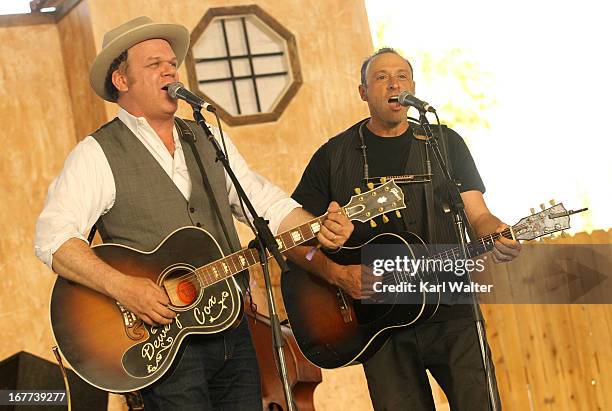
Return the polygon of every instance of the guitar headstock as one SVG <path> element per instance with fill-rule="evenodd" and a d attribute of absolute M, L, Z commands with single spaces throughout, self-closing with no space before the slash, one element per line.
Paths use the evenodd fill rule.
<path fill-rule="evenodd" d="M 571 210 L 569 211 L 560 203 L 536 213 L 532 210 L 532 215 L 522 218 L 517 224 L 513 226 L 514 235 L 517 240 L 530 240 L 544 236 L 570 228 L 570 215 L 576 213 Z"/>
<path fill-rule="evenodd" d="M 383 220 L 389 221 L 384 214 L 405 208 L 404 195 L 402 191 L 393 180 L 388 180 L 378 187 L 365 192 L 353 195 L 347 205 L 343 207 L 347 216 L 351 220 L 356 220 L 364 223 L 383 214 Z"/>

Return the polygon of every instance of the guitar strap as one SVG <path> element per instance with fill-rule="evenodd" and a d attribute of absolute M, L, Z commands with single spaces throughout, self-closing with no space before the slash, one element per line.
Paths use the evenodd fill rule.
<path fill-rule="evenodd" d="M 205 189 L 208 192 L 213 204 L 214 209 L 224 234 L 231 253 L 237 252 L 232 245 L 231 238 L 229 234 L 229 231 L 223 218 L 221 212 L 217 199 L 215 196 L 204 167 L 200 156 L 195 145 L 196 135 L 191 128 L 190 125 L 181 118 L 175 117 L 175 123 L 179 132 L 181 139 L 189 144 L 199 169 Z M 253 301 L 250 285 L 248 281 L 244 276 L 239 276 L 243 283 L 243 287 L 249 299 L 251 311 L 255 314 L 257 311 L 257 306 Z"/>
<path fill-rule="evenodd" d="M 232 253 L 236 251 L 232 245 L 230 238 L 228 229 L 223 218 L 222 217 L 219 205 L 213 191 L 201 160 L 201 158 L 195 146 L 196 136 L 187 123 L 182 119 L 175 117 L 175 123 L 179 132 L 180 138 L 188 143 L 193 153 L 200 172 L 205 189 L 209 194 L 209 196 L 212 200 L 214 210 L 220 223 L 228 245 Z M 94 223 L 88 235 L 87 240 L 91 247 L 97 228 Z"/>
<path fill-rule="evenodd" d="M 182 119 L 175 117 L 175 123 L 179 132 L 181 139 L 188 143 L 193 153 L 200 172 L 205 189 L 211 198 L 214 210 L 220 223 L 228 245 L 231 252 L 236 252 L 230 239 L 229 231 L 222 216 L 218 202 L 216 198 L 199 154 L 196 147 L 195 148 L 196 135 L 187 123 Z"/>
<path fill-rule="evenodd" d="M 97 230 L 97 228 L 95 224 L 91 227 L 91 228 L 87 238 L 87 243 L 88 241 L 89 246 L 91 246 L 95 235 Z"/>

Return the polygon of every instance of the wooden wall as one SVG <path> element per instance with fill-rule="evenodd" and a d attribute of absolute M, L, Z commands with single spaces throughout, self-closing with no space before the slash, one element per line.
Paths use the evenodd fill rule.
<path fill-rule="evenodd" d="M 612 360 L 612 306 L 604 304 L 526 304 L 504 305 L 483 305 L 483 314 L 488 322 L 487 327 L 504 408 L 510 410 L 585 410 L 609 410 L 612 399 L 611 391 L 612 371 L 608 365 Z M 525 276 L 526 270 L 535 276 L 551 274 L 551 251 L 558 263 L 568 258 L 578 262 L 584 268 L 571 273 L 577 275 L 578 286 L 590 288 L 585 279 L 590 270 L 599 271 L 602 281 L 596 289 L 591 289 L 591 295 L 595 295 L 600 290 L 609 290 L 612 285 L 612 230 L 598 230 L 590 234 L 580 233 L 574 236 L 562 237 L 526 245 L 519 260 L 507 265 L 496 265 L 492 274 L 516 281 Z M 548 245 L 557 245 L 578 244 L 586 251 L 572 255 L 572 250 L 556 246 L 552 251 Z"/>
<path fill-rule="evenodd" d="M 357 91 L 360 63 L 371 51 L 372 45 L 364 3 L 360 0 L 311 0 L 289 1 L 261 0 L 255 2 L 295 35 L 301 64 L 304 83 L 294 99 L 278 121 L 259 125 L 236 127 L 223 126 L 252 167 L 288 191 L 293 189 L 312 153 L 328 138 L 355 122 L 367 113 L 367 107 L 361 102 Z M 157 0 L 138 0 L 127 2 L 117 0 L 89 1 L 95 43 L 98 48 L 107 29 L 145 13 L 154 20 L 181 23 L 191 31 L 209 8 L 248 4 L 243 1 L 230 0 L 200 1 L 177 0 L 172 2 Z M 180 73 L 181 80 L 187 84 L 186 69 L 182 66 Z M 108 103 L 107 110 L 109 117 L 114 116 L 116 108 Z M 186 105 L 179 113 L 188 118 L 192 117 Z"/>
<path fill-rule="evenodd" d="M 116 113 L 116 106 L 103 102 L 92 94 L 88 84 L 88 66 L 100 47 L 103 35 L 108 29 L 144 13 L 155 20 L 183 24 L 191 30 L 210 7 L 246 4 L 240 1 L 136 0 L 84 0 L 57 24 L 0 28 L 0 114 L 3 126 L 0 131 L 3 148 L 0 154 L 0 225 L 6 229 L 0 244 L 0 318 L 4 320 L 0 335 L 0 360 L 22 349 L 52 360 L 51 348 L 53 344 L 48 323 L 48 299 L 54 275 L 34 257 L 32 246 L 35 220 L 42 206 L 48 184 L 60 169 L 67 152 L 82 138 Z M 293 0 L 289 1 L 257 0 L 257 4 L 278 20 L 296 36 L 304 83 L 282 117 L 277 122 L 240 127 L 225 127 L 251 167 L 288 191 L 292 191 L 313 152 L 328 138 L 366 115 L 368 107 L 359 100 L 357 89 L 360 62 L 373 48 L 363 0 Z M 505 410 L 605 410 L 612 401 L 607 384 L 611 377 L 606 366 L 610 363 L 612 331 L 610 327 L 612 311 L 608 306 L 583 305 L 563 306 L 490 306 L 483 307 Z M 361 367 L 323 371 L 324 381 L 315 392 L 318 410 L 335 410 L 342 407 L 358 410 L 372 410 Z M 598 240 L 612 244 L 612 234 L 608 232 L 588 237 L 580 236 L 566 241 L 586 242 Z M 444 396 L 437 388 L 434 393 L 439 410 L 449 409 Z M 122 409 L 121 399 L 113 398 L 110 409 Z M 241 239 L 251 238 L 245 229 L 240 229 Z M 182 106 L 180 115 L 190 117 L 189 110 Z M 186 81 L 186 71 L 181 67 L 180 76 Z"/>
<path fill-rule="evenodd" d="M 0 137 L 0 225 L 3 231 L 0 242 L 0 360 L 22 349 L 47 358 L 53 358 L 50 350 L 53 343 L 49 329 L 48 316 L 49 295 L 54 277 L 34 256 L 33 243 L 35 221 L 42 207 L 48 185 L 61 167 L 65 157 L 76 141 L 73 125 L 72 109 L 66 79 L 59 35 L 55 24 L 44 25 L 0 27 Z"/>
<path fill-rule="evenodd" d="M 74 117 L 74 130 L 79 141 L 96 129 L 107 120 L 104 103 L 89 86 L 89 67 L 97 53 L 96 44 L 102 44 L 94 42 L 88 1 L 82 1 L 68 14 L 56 24 L 59 32 L 64 60 L 70 63 L 65 65 L 66 78 Z"/>

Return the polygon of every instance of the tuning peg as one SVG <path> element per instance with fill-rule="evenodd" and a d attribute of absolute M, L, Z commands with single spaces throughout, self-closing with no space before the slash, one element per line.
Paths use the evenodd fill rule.
<path fill-rule="evenodd" d="M 535 214 L 535 208 L 531 207 L 533 208 L 530 208 L 530 211 L 532 215 Z"/>
<path fill-rule="evenodd" d="M 397 218 L 402 218 L 401 212 L 398 210 L 397 211 L 396 209 L 395 214 Z"/>
<path fill-rule="evenodd" d="M 554 199 L 550 199 L 552 200 L 549 200 L 549 204 L 552 206 L 553 206 L 557 203 L 556 202 Z"/>
<path fill-rule="evenodd" d="M 377 225 L 375 221 L 374 220 L 370 220 L 370 226 L 373 228 L 377 227 Z"/>
<path fill-rule="evenodd" d="M 380 179 L 380 183 L 383 184 L 385 184 L 387 181 L 387 177 L 381 177 Z"/>
<path fill-rule="evenodd" d="M 546 209 L 546 207 L 544 203 L 541 203 L 540 206 L 541 209 L 544 210 Z"/>
<path fill-rule="evenodd" d="M 367 186 L 370 190 L 374 189 L 374 185 L 371 181 L 370 183 L 367 183 Z"/>
<path fill-rule="evenodd" d="M 361 194 L 361 189 L 358 187 L 354 189 L 354 191 L 357 195 Z"/>
<path fill-rule="evenodd" d="M 389 218 L 384 214 L 382 214 L 382 220 L 384 224 L 385 222 L 385 224 L 389 222 Z"/>

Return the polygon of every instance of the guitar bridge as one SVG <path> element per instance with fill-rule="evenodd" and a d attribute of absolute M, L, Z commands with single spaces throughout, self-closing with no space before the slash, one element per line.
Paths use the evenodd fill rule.
<path fill-rule="evenodd" d="M 352 321 L 352 317 L 351 312 L 343 292 L 339 289 L 338 289 L 336 293 L 336 295 L 339 301 L 339 304 L 340 312 L 345 323 L 348 323 Z"/>
<path fill-rule="evenodd" d="M 138 318 L 135 314 L 125 308 L 122 304 L 117 301 L 115 302 L 121 313 L 123 320 L 126 334 L 130 339 L 135 340 L 140 340 L 144 335 L 143 324 L 142 320 Z"/>

